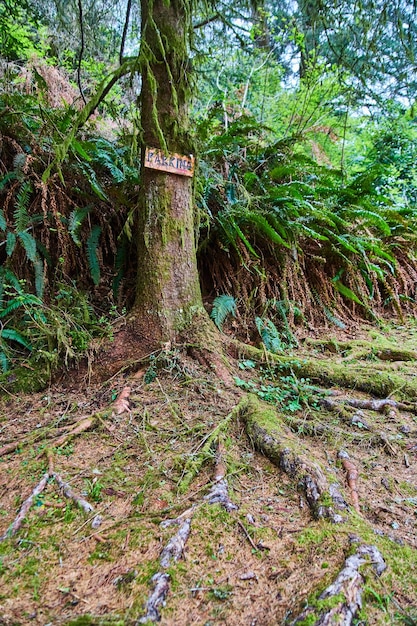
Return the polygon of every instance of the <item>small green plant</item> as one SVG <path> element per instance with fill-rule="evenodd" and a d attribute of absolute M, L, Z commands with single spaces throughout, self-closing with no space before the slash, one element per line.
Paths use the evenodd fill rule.
<path fill-rule="evenodd" d="M 232 593 L 232 587 L 228 585 L 227 586 L 214 588 L 210 590 L 209 594 L 212 600 L 213 599 L 221 601 L 224 601 L 228 599 Z"/>
<path fill-rule="evenodd" d="M 213 302 L 213 307 L 210 316 L 213 320 L 217 327 L 221 330 L 226 319 L 228 315 L 236 316 L 236 301 L 233 297 L 229 295 L 223 294 L 215 298 Z"/>
<path fill-rule="evenodd" d="M 380 610 L 386 613 L 388 612 L 389 606 L 392 600 L 393 593 L 383 595 L 377 592 L 373 589 L 369 587 L 365 587 L 365 591 L 366 595 L 373 603 L 377 605 Z"/>
<path fill-rule="evenodd" d="M 278 353 L 283 351 L 284 346 L 279 333 L 274 323 L 270 319 L 257 317 L 255 319 L 255 323 L 264 345 L 267 350 L 273 353 Z"/>
<path fill-rule="evenodd" d="M 91 480 L 87 480 L 86 483 L 87 487 L 86 489 L 87 497 L 96 503 L 101 502 L 102 498 L 101 496 L 103 485 L 99 480 L 95 479 Z"/>
<path fill-rule="evenodd" d="M 239 377 L 235 377 L 235 381 L 236 385 L 256 395 L 263 400 L 277 406 L 284 411 L 295 412 L 307 407 L 317 408 L 317 401 L 320 394 L 319 390 L 310 383 L 309 379 L 303 378 L 298 379 L 294 374 L 287 376 L 280 376 L 277 382 L 272 382 L 272 379 L 276 379 L 276 373 L 268 368 L 262 372 L 260 378 L 256 382 L 252 380 L 246 381 Z"/>

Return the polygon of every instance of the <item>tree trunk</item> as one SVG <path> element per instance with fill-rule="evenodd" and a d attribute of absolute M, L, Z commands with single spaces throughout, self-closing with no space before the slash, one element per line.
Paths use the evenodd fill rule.
<path fill-rule="evenodd" d="M 142 69 L 141 116 L 143 135 L 142 166 L 142 181 L 139 200 L 138 273 L 136 299 L 133 314 L 141 329 L 146 329 L 148 337 L 152 336 L 153 342 L 172 340 L 189 319 L 194 308 L 202 308 L 202 303 L 197 268 L 195 244 L 195 224 L 193 206 L 193 183 L 191 177 L 168 173 L 143 167 L 145 147 L 158 148 L 167 153 L 188 154 L 192 152 L 189 130 L 188 104 L 191 93 L 189 75 L 188 40 L 191 29 L 191 0 L 143 0 L 142 5 L 142 32 L 140 57 Z"/>

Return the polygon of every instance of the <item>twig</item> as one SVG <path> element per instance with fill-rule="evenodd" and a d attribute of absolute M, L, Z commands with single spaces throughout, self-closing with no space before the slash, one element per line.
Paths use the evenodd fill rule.
<path fill-rule="evenodd" d="M 259 549 L 254 542 L 250 536 L 247 530 L 243 524 L 240 520 L 237 520 L 237 522 L 240 527 L 243 531 L 246 538 L 249 542 L 254 550 L 259 551 Z"/>

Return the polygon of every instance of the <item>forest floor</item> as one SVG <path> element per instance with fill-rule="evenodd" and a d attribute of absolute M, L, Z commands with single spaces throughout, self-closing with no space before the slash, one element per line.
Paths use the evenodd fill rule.
<path fill-rule="evenodd" d="M 197 625 L 260 626 L 295 623 L 316 624 L 327 607 L 318 595 L 336 579 L 357 544 L 377 546 L 387 569 L 379 575 L 364 561 L 359 578 L 363 605 L 352 620 L 354 624 L 417 624 L 417 397 L 412 397 L 417 384 L 417 324 L 411 320 L 403 325 L 363 326 L 337 336 L 324 333 L 300 341 L 281 364 L 262 352 L 249 356 L 235 348 L 230 355 L 230 381 L 223 380 L 178 349 L 171 349 L 100 384 L 80 383 L 70 370 L 62 381 L 39 393 L 21 396 L 4 393 L 0 401 L 0 536 L 0 625 L 118 624 L 127 626 L 160 618 L 161 625 Z M 250 436 L 242 407 L 249 392 L 261 411 L 274 410 L 279 427 L 269 439 L 283 437 L 285 454 L 294 445 L 299 459 L 291 467 L 267 452 Z M 310 505 L 304 477 L 319 467 L 329 484 L 337 484 L 349 508 L 341 509 L 339 524 Z M 374 376 L 376 390 L 362 391 L 359 383 L 347 389 L 327 375 L 325 385 L 318 374 L 320 364 L 327 369 Z M 388 403 L 379 406 L 368 402 L 381 395 L 380 379 L 393 381 Z M 156 581 L 150 579 L 160 571 L 161 594 L 152 607 Z M 221 483 L 223 490 L 216 504 L 213 489 Z M 307 363 L 315 361 L 311 376 L 303 374 Z M 344 601 L 340 593 L 329 605 Z M 325 623 L 339 624 L 335 616 Z"/>

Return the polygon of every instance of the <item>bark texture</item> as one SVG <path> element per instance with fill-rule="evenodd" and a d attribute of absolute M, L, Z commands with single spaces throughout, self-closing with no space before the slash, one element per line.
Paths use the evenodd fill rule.
<path fill-rule="evenodd" d="M 143 332 L 151 334 L 156 341 L 174 340 L 177 332 L 189 321 L 194 309 L 202 306 L 196 259 L 193 201 L 193 182 L 191 178 L 142 167 L 142 182 L 139 202 L 138 273 L 137 293 L 134 314 Z M 141 117 L 144 142 L 142 160 L 143 165 L 145 146 L 158 148 L 167 153 L 191 154 L 192 150 L 189 134 L 188 102 L 191 91 L 189 80 L 188 41 L 190 29 L 190 4 L 188 0 L 165 2 L 161 0 L 145 0 L 142 4 L 142 34 L 140 55 L 142 71 Z"/>

